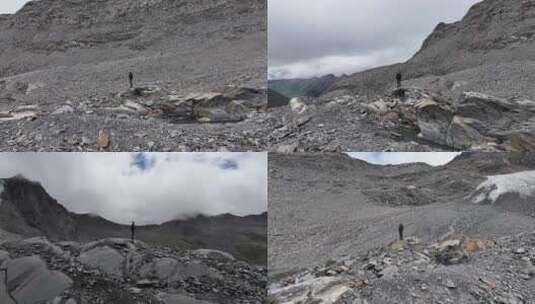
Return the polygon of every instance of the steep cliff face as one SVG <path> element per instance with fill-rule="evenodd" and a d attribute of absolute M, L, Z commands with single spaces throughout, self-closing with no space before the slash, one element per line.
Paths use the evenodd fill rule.
<path fill-rule="evenodd" d="M 44 234 L 54 239 L 73 239 L 76 233 L 75 223 L 68 211 L 49 196 L 40 184 L 28 181 L 22 177 L 17 177 L 3 180 L 4 190 L 0 195 L 2 198 L 2 203 L 0 206 L 0 224 L 1 228 L 10 232 L 25 235 L 35 235 Z"/>

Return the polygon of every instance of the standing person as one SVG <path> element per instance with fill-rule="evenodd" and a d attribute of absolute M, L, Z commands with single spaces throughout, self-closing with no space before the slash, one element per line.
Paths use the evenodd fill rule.
<path fill-rule="evenodd" d="M 129 72 L 129 76 L 128 74 L 130 88 L 133 88 L 133 79 L 134 77 L 132 72 Z"/>
<path fill-rule="evenodd" d="M 396 74 L 397 87 L 398 89 L 401 88 L 402 82 L 402 76 L 401 71 L 397 71 L 399 72 Z"/>
<path fill-rule="evenodd" d="M 404 226 L 403 224 L 399 224 L 398 230 L 399 236 L 399 240 L 402 241 L 403 239 Z"/>
<path fill-rule="evenodd" d="M 131 228 L 131 238 L 132 242 L 134 242 L 135 234 L 135 223 L 136 222 L 132 221 Z"/>

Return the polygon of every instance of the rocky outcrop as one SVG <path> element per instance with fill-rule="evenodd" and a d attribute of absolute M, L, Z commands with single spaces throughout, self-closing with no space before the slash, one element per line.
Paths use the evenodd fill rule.
<path fill-rule="evenodd" d="M 399 94 L 397 89 L 383 99 L 369 103 L 363 102 L 358 105 L 364 112 L 373 114 L 374 120 L 387 121 L 394 128 L 400 128 L 403 124 L 418 130 L 421 139 L 455 150 L 526 151 L 531 151 L 535 144 L 535 125 L 533 117 L 535 116 L 535 102 L 527 100 L 515 99 L 504 99 L 474 92 L 464 92 L 458 100 L 451 100 L 418 88 L 403 88 L 403 95 Z"/>
<path fill-rule="evenodd" d="M 192 93 L 184 96 L 174 95 L 166 95 L 160 92 L 160 88 L 152 86 L 153 87 L 142 87 L 134 88 L 120 94 L 119 97 L 125 101 L 119 107 L 109 107 L 104 110 L 119 115 L 135 115 L 139 116 L 161 118 L 175 123 L 184 122 L 217 123 L 233 123 L 242 121 L 251 113 L 259 111 L 266 107 L 266 92 L 262 90 L 258 90 L 250 88 L 236 87 L 226 87 L 216 92 Z"/>

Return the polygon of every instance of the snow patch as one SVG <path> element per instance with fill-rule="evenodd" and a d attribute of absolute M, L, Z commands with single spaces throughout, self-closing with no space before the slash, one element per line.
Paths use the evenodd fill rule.
<path fill-rule="evenodd" d="M 535 195 L 535 171 L 524 171 L 517 173 L 502 175 L 487 176 L 487 180 L 478 186 L 471 196 L 473 202 L 479 204 L 487 202 L 493 204 L 502 195 L 508 193 L 515 193 L 524 197 L 532 195 Z"/>

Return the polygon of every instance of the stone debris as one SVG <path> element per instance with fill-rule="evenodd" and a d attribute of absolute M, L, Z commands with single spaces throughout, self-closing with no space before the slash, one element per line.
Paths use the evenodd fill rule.
<path fill-rule="evenodd" d="M 54 243 L 41 237 L 10 242 L 0 243 L 0 269 L 7 269 L 8 282 L 3 282 L 4 276 L 0 274 L 0 303 L 12 304 L 11 295 L 20 303 L 37 304 L 45 303 L 74 304 L 111 303 L 120 299 L 126 303 L 186 303 L 199 304 L 222 303 L 264 303 L 267 271 L 265 267 L 255 266 L 236 260 L 229 254 L 221 251 L 204 249 L 177 252 L 169 248 L 162 247 L 154 248 L 140 241 L 133 242 L 129 240 L 116 238 L 104 239 L 89 243 L 63 242 Z"/>
<path fill-rule="evenodd" d="M 402 247 L 398 245 L 387 248 L 380 248 L 342 262 L 333 261 L 322 267 L 318 267 L 270 282 L 268 299 L 273 303 L 297 304 L 302 303 L 365 303 L 369 304 L 390 303 L 413 303 L 415 298 L 417 303 L 500 303 L 504 304 L 531 303 L 535 300 L 532 287 L 525 284 L 526 280 L 531 280 L 532 271 L 529 278 L 523 276 L 526 272 L 522 263 L 517 259 L 518 244 L 528 244 L 535 241 L 535 232 L 496 240 L 474 240 L 466 238 L 452 238 L 429 244 L 425 244 L 413 238 L 409 241 L 399 241 L 394 244 L 404 243 Z M 466 243 L 495 244 L 495 246 L 481 246 L 480 251 L 468 253 L 462 248 Z M 535 253 L 531 252 L 529 257 L 534 258 Z M 340 265 L 344 267 L 344 271 L 340 271 Z M 527 263 L 532 267 L 531 260 Z M 438 253 L 441 257 L 435 258 Z"/>

